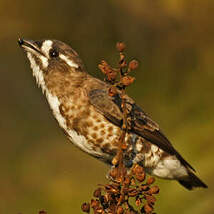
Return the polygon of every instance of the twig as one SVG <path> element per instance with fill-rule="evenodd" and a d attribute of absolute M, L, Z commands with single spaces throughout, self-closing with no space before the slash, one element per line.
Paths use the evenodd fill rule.
<path fill-rule="evenodd" d="M 91 203 L 84 203 L 81 208 L 85 213 L 90 213 L 92 207 L 94 214 L 136 214 L 141 213 L 152 214 L 154 204 L 156 199 L 153 195 L 159 193 L 159 188 L 151 185 L 156 181 L 153 177 L 149 177 L 145 183 L 141 183 L 145 181 L 146 175 L 142 166 L 136 164 L 131 168 L 131 173 L 127 173 L 127 169 L 124 163 L 124 155 L 127 151 L 127 145 L 126 138 L 128 129 L 127 116 L 126 95 L 125 91 L 126 87 L 133 83 L 135 78 L 129 75 L 130 72 L 138 67 L 138 62 L 134 59 L 127 65 L 123 51 L 125 50 L 125 43 L 118 42 L 116 46 L 120 55 L 119 68 L 112 68 L 104 59 L 98 66 L 105 75 L 105 80 L 112 85 L 109 90 L 109 96 L 119 95 L 121 99 L 121 107 L 123 115 L 122 131 L 118 143 L 118 149 L 116 154 L 112 161 L 112 167 L 109 174 L 111 179 L 108 184 L 102 185 L 97 189 L 95 190 L 93 195 L 96 199 L 91 199 Z M 136 208 L 129 203 L 131 198 L 135 199 Z"/>

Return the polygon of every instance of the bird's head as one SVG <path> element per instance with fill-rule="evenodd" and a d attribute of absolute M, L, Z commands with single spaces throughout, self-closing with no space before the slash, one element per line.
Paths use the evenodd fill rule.
<path fill-rule="evenodd" d="M 36 41 L 21 39 L 19 39 L 18 42 L 21 47 L 26 51 L 28 59 L 29 59 L 31 67 L 33 71 L 33 75 L 36 79 L 38 85 L 44 90 L 45 90 L 48 81 L 58 85 L 64 85 L 68 78 L 74 78 L 81 77 L 84 72 L 83 64 L 77 53 L 68 45 L 60 41 L 54 40 L 44 40 Z"/>

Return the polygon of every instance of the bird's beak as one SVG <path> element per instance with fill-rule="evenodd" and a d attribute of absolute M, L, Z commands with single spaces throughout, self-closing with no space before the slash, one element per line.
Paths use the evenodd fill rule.
<path fill-rule="evenodd" d="M 25 51 L 30 52 L 35 54 L 35 51 L 38 55 L 38 53 L 42 55 L 44 55 L 41 51 L 39 47 L 37 45 L 33 40 L 28 40 L 20 38 L 18 40 L 18 45 L 19 43 L 20 47 L 24 48 Z"/>

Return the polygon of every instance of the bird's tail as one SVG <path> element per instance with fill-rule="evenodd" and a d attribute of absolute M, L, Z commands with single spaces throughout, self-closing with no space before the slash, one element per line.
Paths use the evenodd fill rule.
<path fill-rule="evenodd" d="M 197 187 L 208 188 L 208 186 L 203 182 L 193 173 L 189 171 L 188 173 L 188 177 L 186 177 L 180 180 L 178 180 L 179 183 L 189 190 L 191 190 Z"/>

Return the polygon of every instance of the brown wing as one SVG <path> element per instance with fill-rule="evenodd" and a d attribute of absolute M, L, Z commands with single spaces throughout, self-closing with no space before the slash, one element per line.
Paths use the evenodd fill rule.
<path fill-rule="evenodd" d="M 127 107 L 128 111 L 129 131 L 135 133 L 140 136 L 144 138 L 153 144 L 157 145 L 160 148 L 169 154 L 174 155 L 180 160 L 182 164 L 190 168 L 195 171 L 191 165 L 186 161 L 182 157 L 175 149 L 169 141 L 160 130 L 158 124 L 153 121 L 149 117 L 139 106 L 137 106 L 133 100 L 127 96 L 126 99 Z M 111 122 L 117 126 L 121 127 L 123 118 L 121 107 L 121 98 L 119 94 L 112 97 L 108 96 L 108 88 L 103 89 L 93 89 L 89 91 L 88 95 L 90 103 L 102 114 Z"/>

